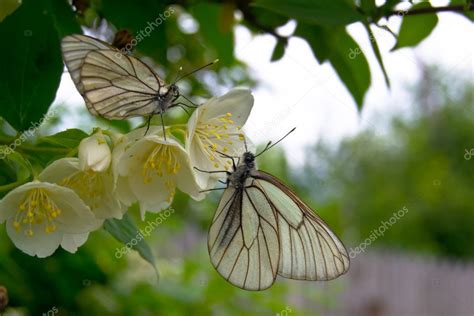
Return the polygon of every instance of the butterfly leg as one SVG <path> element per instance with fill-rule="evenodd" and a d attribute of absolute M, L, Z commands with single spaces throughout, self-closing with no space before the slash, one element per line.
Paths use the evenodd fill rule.
<path fill-rule="evenodd" d="M 189 99 L 183 95 L 181 95 L 183 98 L 192 104 L 192 106 L 185 104 L 183 104 L 187 107 L 192 108 L 197 108 L 199 105 L 196 104 Z"/>
<path fill-rule="evenodd" d="M 164 123 L 163 112 L 160 112 L 160 116 L 162 125 L 163 133 L 164 140 L 166 141 L 166 134 L 165 125 Z"/>
<path fill-rule="evenodd" d="M 173 106 L 177 106 L 181 108 L 181 109 L 185 111 L 189 118 L 191 116 L 187 109 L 184 107 L 189 107 L 189 106 L 183 103 L 180 102 L 178 103 L 173 104 Z"/>
<path fill-rule="evenodd" d="M 144 136 L 146 135 L 149 129 L 152 116 L 150 115 L 147 120 L 146 126 L 147 126 L 145 131 Z"/>
<path fill-rule="evenodd" d="M 194 169 L 204 173 L 212 174 L 219 173 L 227 173 L 225 174 L 230 175 L 231 173 L 229 171 L 225 170 L 215 170 L 211 171 L 205 170 L 199 169 L 201 168 L 194 167 Z"/>

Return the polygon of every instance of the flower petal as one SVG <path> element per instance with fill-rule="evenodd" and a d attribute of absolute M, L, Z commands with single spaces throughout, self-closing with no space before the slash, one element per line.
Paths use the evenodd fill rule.
<path fill-rule="evenodd" d="M 234 88 L 222 96 L 210 99 L 210 100 L 198 108 L 202 114 L 201 121 L 206 121 L 210 119 L 227 113 L 231 113 L 233 119 L 237 125 L 243 126 L 247 120 L 253 106 L 254 100 L 250 90 L 246 88 Z"/>
<path fill-rule="evenodd" d="M 91 169 L 97 172 L 101 172 L 108 169 L 111 161 L 111 151 L 109 146 L 103 134 L 99 131 L 91 136 L 84 139 L 80 142 L 78 150 L 78 155 L 81 169 L 86 170 Z"/>
<path fill-rule="evenodd" d="M 61 247 L 67 251 L 71 253 L 75 253 L 78 249 L 78 247 L 82 246 L 87 240 L 89 235 L 89 233 L 85 233 L 83 234 L 64 234 L 61 243 Z"/>
<path fill-rule="evenodd" d="M 10 218 L 7 222 L 6 226 L 8 235 L 16 247 L 25 253 L 31 256 L 36 256 L 40 258 L 44 258 L 49 256 L 53 254 L 60 244 L 62 239 L 63 233 L 58 231 L 47 234 L 43 234 L 39 233 L 34 235 L 34 237 L 27 236 L 21 231 L 15 230 L 13 223 L 14 218 Z M 42 226 L 41 229 L 45 229 Z"/>

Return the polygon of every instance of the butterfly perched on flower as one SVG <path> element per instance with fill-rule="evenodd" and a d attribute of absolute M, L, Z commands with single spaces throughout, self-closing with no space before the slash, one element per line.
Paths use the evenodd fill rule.
<path fill-rule="evenodd" d="M 286 278 L 301 280 L 331 280 L 347 272 L 349 268 L 349 256 L 343 244 L 318 215 L 291 190 L 277 178 L 256 168 L 255 158 L 275 144 L 268 143 L 265 149 L 257 156 L 248 150 L 240 157 L 234 157 L 221 153 L 233 162 L 233 172 L 227 172 L 227 184 L 209 230 L 208 239 L 208 248 L 212 264 L 221 276 L 234 285 L 246 290 L 263 290 L 270 287 L 279 275 Z"/>
<path fill-rule="evenodd" d="M 184 77 L 216 62 L 210 63 L 190 73 L 180 77 L 171 84 L 167 84 L 146 64 L 140 60 L 130 55 L 124 54 L 114 46 L 92 37 L 76 34 L 64 37 L 61 42 L 63 57 L 67 68 L 78 90 L 84 99 L 88 110 L 91 114 L 109 119 L 122 119 L 139 116 L 151 116 L 157 114 L 161 115 L 163 125 L 163 114 L 169 109 L 176 106 L 185 107 L 191 106 L 177 101 L 180 96 L 179 89 L 176 82 Z"/>

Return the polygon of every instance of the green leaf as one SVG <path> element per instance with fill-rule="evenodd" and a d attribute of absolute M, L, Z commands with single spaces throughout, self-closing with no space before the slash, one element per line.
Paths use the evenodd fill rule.
<path fill-rule="evenodd" d="M 286 42 L 282 40 L 278 40 L 275 46 L 271 59 L 272 62 L 280 60 L 283 56 L 285 51 L 286 43 Z"/>
<path fill-rule="evenodd" d="M 194 16 L 199 23 L 199 33 L 202 37 L 204 41 L 204 44 L 208 50 L 214 50 L 217 55 L 211 58 L 218 58 L 224 66 L 228 66 L 232 64 L 234 60 L 233 54 L 234 46 L 234 42 L 232 28 L 224 27 L 221 22 L 221 16 L 227 14 L 221 5 L 206 3 L 200 3 L 194 6 L 189 9 L 190 13 Z"/>
<path fill-rule="evenodd" d="M 72 34 L 82 33 L 81 28 L 77 22 L 75 13 L 72 8 L 68 3 L 68 1 L 60 1 L 50 0 L 51 11 L 54 24 L 60 38 L 62 38 L 67 35 Z"/>
<path fill-rule="evenodd" d="M 342 0 L 257 0 L 253 5 L 267 9 L 272 11 L 310 24 L 329 25 L 346 25 L 360 20 L 362 17 L 348 1 Z"/>
<path fill-rule="evenodd" d="M 285 24 L 290 20 L 287 16 L 280 15 L 266 9 L 257 7 L 252 7 L 250 8 L 249 8 L 251 13 L 258 23 L 267 27 L 270 28 L 274 29 L 281 26 Z"/>
<path fill-rule="evenodd" d="M 2 116 L 18 131 L 26 130 L 46 113 L 55 96 L 63 70 L 63 64 L 60 51 L 60 42 L 54 23 L 48 0 L 26 0 L 15 12 L 7 17 L 0 25 L 0 37 L 8 39 L 0 53 L 1 70 L 0 75 L 0 107 L 2 111 Z"/>
<path fill-rule="evenodd" d="M 369 16 L 371 16 L 374 14 L 377 7 L 375 1 L 376 0 L 360 0 L 360 7 L 365 14 Z"/>
<path fill-rule="evenodd" d="M 175 14 L 175 10 L 171 7 L 167 7 L 158 1 L 125 1 L 103 0 L 101 4 L 100 13 L 118 29 L 127 29 L 131 31 L 136 41 L 136 49 L 151 57 L 158 63 L 164 65 L 168 65 L 166 44 L 167 42 L 166 34 L 167 26 L 167 19 L 171 18 Z"/>
<path fill-rule="evenodd" d="M 118 248 L 116 252 L 116 257 L 119 258 L 125 254 L 129 248 L 136 250 L 140 255 L 141 257 L 152 265 L 158 277 L 159 277 L 158 270 L 157 270 L 154 256 L 149 246 L 146 242 L 143 235 L 139 229 L 136 225 L 132 217 L 126 212 L 121 220 L 115 219 L 109 219 L 104 222 L 104 229 L 110 233 L 113 237 L 119 241 L 124 243 L 125 246 L 121 250 L 126 250 L 121 252 Z M 132 244 L 135 240 L 135 245 Z M 120 252 L 120 257 L 117 256 Z"/>
<path fill-rule="evenodd" d="M 43 137 L 38 141 L 41 143 L 47 143 L 58 146 L 68 148 L 76 148 L 79 144 L 82 139 L 89 136 L 88 134 L 83 131 L 79 129 L 67 129 L 56 134 L 48 136 Z"/>
<path fill-rule="evenodd" d="M 371 83 L 370 70 L 368 63 L 364 54 L 358 45 L 346 31 L 344 27 L 337 27 L 328 28 L 309 25 L 299 22 L 294 34 L 307 40 L 317 60 L 321 63 L 328 60 L 353 97 L 360 111 L 362 108 L 364 97 Z"/>
<path fill-rule="evenodd" d="M 385 81 L 387 87 L 390 87 L 390 81 L 384 65 L 382 55 L 381 55 L 377 41 L 370 27 L 370 23 L 363 23 L 368 33 L 370 43 L 380 67 L 383 73 Z"/>
<path fill-rule="evenodd" d="M 405 15 L 403 18 L 399 33 L 397 42 L 392 51 L 400 48 L 405 47 L 416 46 L 422 41 L 432 32 L 438 21 L 438 18 L 436 14 L 432 13 L 433 14 Z M 430 8 L 431 4 L 428 2 L 422 2 L 417 4 L 410 8 L 410 11 L 422 8 Z"/>
<path fill-rule="evenodd" d="M 6 162 L 14 172 L 16 176 L 16 181 L 24 181 L 28 179 L 32 176 L 32 169 L 31 165 L 22 155 L 17 152 L 14 151 L 9 153 L 6 157 Z"/>

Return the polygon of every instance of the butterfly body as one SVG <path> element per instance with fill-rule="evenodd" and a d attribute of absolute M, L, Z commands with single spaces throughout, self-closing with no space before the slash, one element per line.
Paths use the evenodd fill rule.
<path fill-rule="evenodd" d="M 156 97 L 157 101 L 157 105 L 156 110 L 152 113 L 155 114 L 162 114 L 166 112 L 167 110 L 175 105 L 175 101 L 180 97 L 179 88 L 174 84 L 170 84 L 169 86 L 161 88 Z"/>
<path fill-rule="evenodd" d="M 208 239 L 208 248 L 212 263 L 219 274 L 232 284 L 246 290 L 263 290 L 269 287 L 275 282 L 277 275 L 288 278 L 300 280 L 331 280 L 345 273 L 349 267 L 349 257 L 345 248 L 338 238 L 318 216 L 311 209 L 277 178 L 256 168 L 255 155 L 246 151 L 232 171 L 228 173 L 227 186 L 223 194 L 209 230 Z"/>
<path fill-rule="evenodd" d="M 255 156 L 252 152 L 246 152 L 242 157 L 238 165 L 234 168 L 233 172 L 229 174 L 227 181 L 228 185 L 229 185 L 237 189 L 243 189 L 246 181 L 250 175 L 256 171 Z"/>

